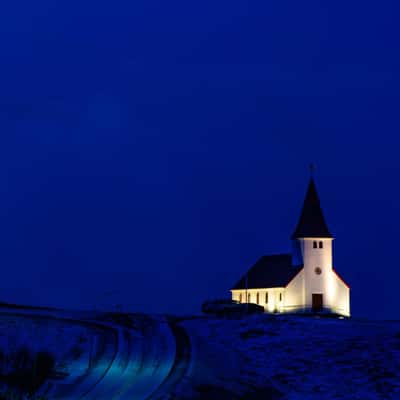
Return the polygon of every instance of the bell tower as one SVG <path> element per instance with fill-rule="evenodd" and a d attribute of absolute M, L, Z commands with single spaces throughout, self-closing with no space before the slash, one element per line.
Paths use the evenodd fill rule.
<path fill-rule="evenodd" d="M 291 237 L 293 246 L 292 257 L 292 262 L 293 266 L 304 265 L 304 280 L 303 284 L 304 302 L 305 308 L 320 311 L 331 308 L 332 301 L 330 289 L 332 285 L 333 275 L 333 254 L 332 250 L 333 238 L 327 226 L 319 200 L 314 179 L 312 173 L 303 206 L 299 220 L 295 230 Z"/>

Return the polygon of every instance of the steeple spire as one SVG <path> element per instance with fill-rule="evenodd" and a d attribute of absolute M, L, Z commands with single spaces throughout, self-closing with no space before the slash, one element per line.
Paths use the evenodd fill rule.
<path fill-rule="evenodd" d="M 296 228 L 291 238 L 294 239 L 309 237 L 328 238 L 333 238 L 327 226 L 320 203 L 313 176 L 313 166 L 311 163 L 310 170 L 311 174 L 310 181 L 300 217 Z"/>
<path fill-rule="evenodd" d="M 309 169 L 310 167 L 310 177 L 313 178 L 314 176 L 315 168 L 316 168 L 314 163 L 311 163 Z"/>

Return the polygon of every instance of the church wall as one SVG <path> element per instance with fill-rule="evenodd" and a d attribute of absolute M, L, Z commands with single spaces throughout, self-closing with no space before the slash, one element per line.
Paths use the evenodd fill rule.
<path fill-rule="evenodd" d="M 346 316 L 350 316 L 350 290 L 348 286 L 337 276 L 335 272 L 332 271 L 332 279 L 330 285 L 328 289 L 328 294 L 330 302 L 330 307 L 332 311 Z"/>
<path fill-rule="evenodd" d="M 304 262 L 305 301 L 306 308 L 311 308 L 312 304 L 312 293 L 320 294 L 319 293 L 323 294 L 324 300 L 324 306 L 329 307 L 332 300 L 329 295 L 329 289 L 332 285 L 334 280 L 332 269 L 332 240 L 324 238 L 308 238 L 304 239 L 301 239 L 303 248 Z M 314 248 L 313 245 L 314 241 L 323 243 L 323 248 Z M 321 272 L 320 274 L 316 273 L 316 268 L 320 268 Z"/>
<path fill-rule="evenodd" d="M 303 309 L 304 305 L 304 295 L 305 297 L 304 288 L 304 270 L 303 268 L 286 287 L 285 294 L 284 311 L 288 312 L 292 312 L 301 309 Z"/>
<path fill-rule="evenodd" d="M 266 312 L 289 312 L 304 311 L 312 307 L 311 300 L 305 303 L 305 272 L 303 268 L 295 277 L 286 288 L 254 289 L 247 289 L 247 295 L 250 296 L 249 302 L 257 305 L 257 293 L 259 293 L 259 305 L 263 306 Z M 324 297 L 324 306 L 334 312 L 346 316 L 350 316 L 350 290 L 334 272 L 333 270 L 325 271 L 329 277 L 326 291 L 323 293 Z M 242 303 L 245 303 L 246 294 L 246 290 L 232 290 L 232 300 L 240 301 L 240 293 L 242 296 Z M 266 295 L 268 291 L 268 303 L 265 303 Z M 280 300 L 280 294 L 282 294 L 282 300 Z M 314 294 L 319 289 L 316 288 Z"/>
<path fill-rule="evenodd" d="M 257 304 L 257 293 L 259 293 L 259 305 L 264 307 L 265 311 L 270 312 L 281 312 L 284 310 L 285 298 L 285 288 L 271 288 L 269 289 L 262 288 L 258 289 L 247 289 L 247 295 L 250 296 L 250 303 Z M 246 295 L 246 290 L 232 290 L 232 300 L 240 301 L 240 293 L 242 296 L 242 303 L 246 302 L 245 301 Z M 268 293 L 268 303 L 265 303 L 267 291 Z"/>
<path fill-rule="evenodd" d="M 241 290 L 231 290 L 232 300 L 234 301 L 238 301 L 239 303 L 239 297 L 242 292 Z"/>
<path fill-rule="evenodd" d="M 324 308 L 347 316 L 350 315 L 350 309 L 349 300 L 350 292 L 348 288 L 335 273 L 332 266 L 332 248 L 333 240 L 325 238 L 306 238 L 300 240 L 304 261 L 304 292 L 303 303 L 305 309 L 312 309 L 312 294 L 323 294 L 323 304 Z M 293 296 L 296 291 L 293 286 L 296 282 L 291 282 L 288 287 L 288 296 Z M 316 268 L 321 268 L 321 274 L 316 274 Z M 314 240 L 318 243 L 318 248 L 313 247 Z M 323 248 L 319 248 L 319 242 L 323 242 Z M 288 297 L 288 304 L 292 299 Z"/>

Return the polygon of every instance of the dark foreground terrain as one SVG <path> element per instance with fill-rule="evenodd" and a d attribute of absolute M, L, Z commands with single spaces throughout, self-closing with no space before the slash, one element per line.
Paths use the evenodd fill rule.
<path fill-rule="evenodd" d="M 379 322 L 298 316 L 260 315 L 232 319 L 207 317 L 179 318 L 133 314 L 71 312 L 47 309 L 21 308 L 1 306 L 0 314 L 0 399 L 88 399 L 105 400 L 118 399 L 147 400 L 168 399 L 291 399 L 295 400 L 306 399 L 400 399 L 400 322 Z"/>

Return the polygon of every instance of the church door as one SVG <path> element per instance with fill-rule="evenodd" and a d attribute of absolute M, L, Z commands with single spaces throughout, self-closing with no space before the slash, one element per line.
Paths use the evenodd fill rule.
<path fill-rule="evenodd" d="M 323 308 L 323 295 L 321 294 L 312 294 L 312 310 L 315 311 L 321 311 Z"/>

